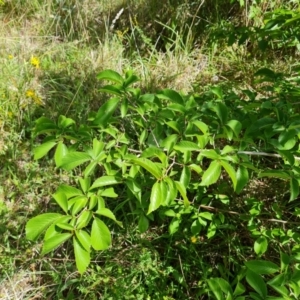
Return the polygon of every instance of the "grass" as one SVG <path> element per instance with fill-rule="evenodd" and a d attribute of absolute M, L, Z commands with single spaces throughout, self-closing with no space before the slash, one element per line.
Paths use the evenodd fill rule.
<path fill-rule="evenodd" d="M 85 120 L 91 111 L 96 110 L 107 97 L 98 93 L 101 84 L 96 80 L 96 74 L 105 69 L 111 69 L 121 73 L 127 69 L 133 69 L 141 79 L 141 88 L 151 92 L 167 87 L 179 91 L 200 93 L 216 83 L 239 90 L 254 89 L 250 75 L 260 67 L 265 66 L 283 72 L 288 71 L 295 58 L 251 56 L 245 47 L 234 45 L 230 47 L 218 44 L 211 46 L 202 34 L 203 41 L 196 46 L 187 38 L 183 41 L 187 29 L 179 23 L 174 25 L 174 11 L 180 14 L 183 8 L 188 7 L 190 1 L 183 1 L 182 5 L 164 6 L 165 10 L 157 8 L 158 1 L 120 1 L 77 1 L 61 2 L 49 0 L 43 2 L 37 1 L 5 0 L 0 3 L 0 62 L 3 70 L 0 74 L 0 163 L 2 171 L 0 175 L 0 233 L 2 240 L 0 247 L 0 299 L 116 299 L 198 299 L 197 291 L 204 289 L 204 280 L 223 271 L 222 258 L 219 252 L 221 248 L 230 256 L 229 269 L 234 269 L 238 261 L 246 259 L 243 254 L 234 252 L 235 234 L 229 230 L 223 232 L 223 240 L 213 246 L 203 237 L 192 238 L 185 232 L 171 239 L 166 239 L 164 225 L 154 227 L 145 234 L 137 234 L 137 227 L 131 227 L 123 232 L 116 233 L 114 238 L 115 248 L 103 253 L 94 253 L 94 264 L 84 276 L 80 277 L 75 273 L 74 262 L 67 249 L 60 249 L 57 255 L 46 259 L 38 257 L 39 246 L 25 241 L 24 226 L 29 217 L 51 208 L 50 196 L 60 182 L 73 182 L 64 172 L 56 170 L 51 161 L 35 162 L 32 157 L 34 120 L 43 115 L 55 119 L 62 113 L 79 120 Z M 125 11 L 116 22 L 111 23 L 124 5 Z M 203 9 L 210 12 L 213 8 L 206 1 Z M 240 248 L 249 248 L 251 243 L 247 242 Z M 160 17 L 160 22 L 153 22 L 154 16 Z"/>

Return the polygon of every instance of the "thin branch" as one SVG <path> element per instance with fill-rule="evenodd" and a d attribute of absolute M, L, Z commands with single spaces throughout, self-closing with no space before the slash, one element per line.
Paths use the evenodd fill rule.
<path fill-rule="evenodd" d="M 243 154 L 255 156 L 266 156 L 270 157 L 283 158 L 278 154 L 276 154 L 264 152 L 259 152 L 243 151 L 238 151 L 237 154 Z M 300 157 L 294 156 L 294 159 L 300 161 Z"/>

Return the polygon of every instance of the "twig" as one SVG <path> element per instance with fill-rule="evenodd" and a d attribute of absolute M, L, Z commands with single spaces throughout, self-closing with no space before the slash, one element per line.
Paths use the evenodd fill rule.
<path fill-rule="evenodd" d="M 238 151 L 237 154 L 243 154 L 257 156 L 262 156 L 275 157 L 280 158 L 282 157 L 278 154 L 269 153 L 265 152 L 259 152 L 243 151 Z M 294 159 L 300 161 L 300 157 L 294 156 Z"/>

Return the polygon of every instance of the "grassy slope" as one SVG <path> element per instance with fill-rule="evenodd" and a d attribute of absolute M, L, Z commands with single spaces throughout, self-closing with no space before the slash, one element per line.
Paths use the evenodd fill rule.
<path fill-rule="evenodd" d="M 52 260 L 38 258 L 37 246 L 29 244 L 24 238 L 24 225 L 29 215 L 46 210 L 49 206 L 50 196 L 59 182 L 72 182 L 72 178 L 56 170 L 51 162 L 36 163 L 32 158 L 32 135 L 33 121 L 42 114 L 54 118 L 61 114 L 66 114 L 83 121 L 90 111 L 97 109 L 105 98 L 97 92 L 99 85 L 94 76 L 103 69 L 112 69 L 120 72 L 131 67 L 141 78 L 141 88 L 153 91 L 165 87 L 188 92 L 192 91 L 201 92 L 208 86 L 216 83 L 229 84 L 241 88 L 252 88 L 249 74 L 260 66 L 267 65 L 283 71 L 287 65 L 284 57 L 267 59 L 248 58 L 243 47 L 235 49 L 223 46 L 207 47 L 203 38 L 202 43 L 192 50 L 188 43 L 182 43 L 180 31 L 171 28 L 170 50 L 159 51 L 154 47 L 161 42 L 156 30 L 157 23 L 145 16 L 147 11 L 152 17 L 156 15 L 166 22 L 168 13 L 158 9 L 158 1 L 132 1 L 112 30 L 108 29 L 124 1 L 70 1 L 69 7 L 60 7 L 50 0 L 41 5 L 38 1 L 4 1 L 0 18 L 0 59 L 3 72 L 0 73 L 0 161 L 2 171 L 0 175 L 0 233 L 3 241 L 0 246 L 0 299 L 26 299 L 35 294 L 44 300 L 46 295 L 52 299 L 66 297 L 64 290 L 79 292 L 90 300 L 101 296 L 105 299 L 136 296 L 142 298 L 153 289 L 157 288 L 156 297 L 160 300 L 167 287 L 180 297 L 192 297 L 193 289 L 208 274 L 199 274 L 198 282 L 193 282 L 195 275 L 188 275 L 191 269 L 205 270 L 209 273 L 211 263 L 218 264 L 218 257 L 208 259 L 205 267 L 202 259 L 208 250 L 213 251 L 211 246 L 192 244 L 185 240 L 163 240 L 158 228 L 142 236 L 129 231 L 116 234 L 114 250 L 95 256 L 97 263 L 78 283 L 72 267 L 73 261 L 65 249 Z M 71 19 L 64 8 L 70 8 L 72 3 L 77 5 Z M 157 286 L 152 286 L 161 276 L 165 279 Z M 180 274 L 173 266 L 180 261 Z M 182 260 L 182 254 L 195 260 Z M 165 249 L 174 247 L 169 256 Z M 128 292 L 120 291 L 129 284 Z M 73 288 L 72 283 L 77 284 L 77 289 Z M 162 259 L 161 254 L 168 256 Z M 96 287 L 103 284 L 103 288 Z"/>

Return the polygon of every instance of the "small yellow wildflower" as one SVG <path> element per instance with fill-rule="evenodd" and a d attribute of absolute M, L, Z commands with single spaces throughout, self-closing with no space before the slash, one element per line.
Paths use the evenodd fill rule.
<path fill-rule="evenodd" d="M 193 236 L 191 238 L 191 242 L 194 243 L 198 242 L 197 241 L 197 237 Z"/>
<path fill-rule="evenodd" d="M 12 118 L 13 116 L 13 114 L 10 110 L 7 114 L 9 118 Z"/>
<path fill-rule="evenodd" d="M 39 105 L 43 105 L 43 102 L 39 96 L 35 96 L 34 98 L 33 96 L 33 101 L 34 99 L 35 104 Z"/>
<path fill-rule="evenodd" d="M 11 55 L 8 55 L 9 60 L 10 59 L 13 59 L 13 55 L 9 54 Z"/>
<path fill-rule="evenodd" d="M 26 97 L 30 98 L 34 98 L 36 94 L 35 93 L 33 90 L 29 89 L 30 90 L 27 90 L 25 94 L 26 94 Z"/>
<path fill-rule="evenodd" d="M 37 68 L 41 67 L 40 66 L 40 61 L 38 57 L 32 56 L 34 57 L 31 57 L 30 61 L 31 65 Z"/>

